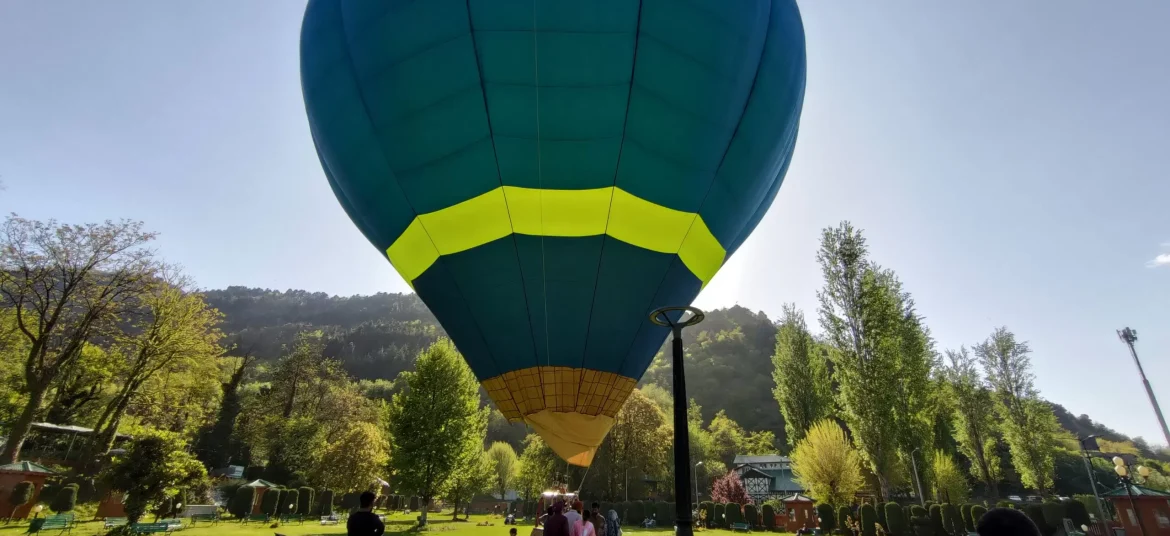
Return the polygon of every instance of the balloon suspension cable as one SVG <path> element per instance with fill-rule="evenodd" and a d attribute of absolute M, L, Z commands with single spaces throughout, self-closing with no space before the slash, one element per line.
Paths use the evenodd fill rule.
<path fill-rule="evenodd" d="M 544 316 L 544 325 L 546 349 L 546 366 L 551 366 L 551 357 L 549 331 L 549 318 L 547 280 L 547 269 L 544 226 L 543 197 L 543 176 L 541 146 L 540 89 L 539 74 L 539 44 L 537 22 L 537 1 L 533 0 L 533 19 L 534 77 L 536 132 L 536 155 L 538 175 L 538 186 L 540 210 L 541 240 L 541 257 L 542 265 L 541 269 L 542 293 Z"/>
<path fill-rule="evenodd" d="M 581 496 L 580 492 L 583 486 L 588 475 L 590 468 L 591 470 L 591 465 L 585 467 L 586 468 L 585 472 L 582 477 L 575 493 L 577 494 L 579 501 Z"/>

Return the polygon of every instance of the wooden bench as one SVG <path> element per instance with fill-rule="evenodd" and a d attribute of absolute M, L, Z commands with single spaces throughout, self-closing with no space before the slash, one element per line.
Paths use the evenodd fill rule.
<path fill-rule="evenodd" d="M 731 529 L 733 532 L 740 531 L 746 532 L 750 532 L 750 528 L 748 524 L 744 523 L 731 523 Z"/>
<path fill-rule="evenodd" d="M 28 533 L 34 533 L 47 530 L 59 530 L 62 532 L 71 531 L 74 524 L 74 514 L 57 514 L 45 518 L 43 523 L 39 524 L 39 526 L 34 523 L 30 525 Z"/>
<path fill-rule="evenodd" d="M 191 517 L 193 527 L 198 521 L 203 521 L 212 523 L 213 525 L 218 523 L 220 521 L 220 517 L 218 513 L 206 513 L 202 514 L 192 514 Z"/>
<path fill-rule="evenodd" d="M 172 524 L 164 522 L 158 522 L 156 523 L 138 523 L 131 526 L 131 530 L 135 533 L 141 534 L 154 533 L 168 533 L 174 530 Z"/>
<path fill-rule="evenodd" d="M 104 528 L 108 529 L 128 524 L 128 518 L 124 517 L 107 517 L 104 521 Z"/>

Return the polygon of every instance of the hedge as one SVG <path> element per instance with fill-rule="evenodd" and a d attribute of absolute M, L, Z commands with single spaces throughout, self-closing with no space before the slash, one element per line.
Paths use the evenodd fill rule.
<path fill-rule="evenodd" d="M 838 529 L 847 532 L 851 531 L 849 520 L 851 516 L 851 511 L 849 507 L 845 506 L 839 506 L 837 512 L 837 525 Z"/>
<path fill-rule="evenodd" d="M 77 496 L 79 488 L 79 484 L 71 484 L 61 487 L 50 505 L 50 509 L 56 513 L 65 513 L 70 512 L 76 507 Z"/>
<path fill-rule="evenodd" d="M 713 510 L 714 516 L 714 520 L 712 521 L 712 525 L 718 527 L 726 528 L 726 520 L 725 516 L 726 508 L 726 504 L 722 503 L 716 503 Z"/>
<path fill-rule="evenodd" d="M 743 506 L 744 518 L 751 528 L 756 529 L 760 528 L 760 517 L 757 509 L 754 504 L 747 504 Z"/>
<path fill-rule="evenodd" d="M 965 503 L 960 508 L 960 513 L 964 527 L 967 532 L 974 532 L 974 524 L 971 517 L 971 510 L 974 505 L 970 503 Z"/>
<path fill-rule="evenodd" d="M 996 503 L 996 507 L 1005 508 L 1010 508 L 1015 509 L 1015 506 L 1013 502 L 1006 500 L 1001 500 Z"/>
<path fill-rule="evenodd" d="M 333 514 L 334 492 L 330 489 L 327 488 L 322 490 L 320 494 L 316 497 L 317 503 L 317 515 L 322 516 L 328 516 Z"/>
<path fill-rule="evenodd" d="M 887 523 L 888 533 L 893 536 L 909 536 L 906 521 L 902 507 L 894 502 L 887 502 L 884 507 L 885 515 Z"/>
<path fill-rule="evenodd" d="M 1048 528 L 1047 534 L 1052 534 L 1056 533 L 1058 529 L 1062 527 L 1065 514 L 1064 506 L 1060 503 L 1055 501 L 1051 501 L 1041 504 L 1041 510 Z"/>
<path fill-rule="evenodd" d="M 818 521 L 819 526 L 824 534 L 830 533 L 835 527 L 835 513 L 831 504 L 821 503 L 816 506 Z"/>
<path fill-rule="evenodd" d="M 971 514 L 972 526 L 977 527 L 979 522 L 987 510 L 983 505 L 976 504 L 972 506 L 971 510 Z"/>
<path fill-rule="evenodd" d="M 1037 526 L 1042 536 L 1049 536 L 1051 533 L 1045 520 L 1043 508 L 1038 504 L 1029 504 L 1024 508 L 1024 512 Z"/>
<path fill-rule="evenodd" d="M 705 518 L 704 522 L 707 527 L 711 527 L 715 520 L 714 515 L 714 504 L 710 501 L 704 501 L 700 503 L 700 508 L 703 513 L 705 513 Z"/>
<path fill-rule="evenodd" d="M 420 499 L 416 496 L 411 496 L 409 500 L 409 510 L 415 512 L 419 511 L 419 505 Z"/>
<path fill-rule="evenodd" d="M 247 466 L 244 471 L 244 479 L 251 481 L 261 478 L 264 472 L 265 468 L 262 466 Z"/>
<path fill-rule="evenodd" d="M 282 491 L 281 499 L 281 503 L 278 510 L 283 514 L 290 515 L 296 513 L 296 508 L 299 502 L 299 489 L 287 489 Z"/>
<path fill-rule="evenodd" d="M 245 486 L 241 486 L 236 491 L 229 503 L 228 510 L 234 517 L 244 519 L 252 513 L 252 509 L 255 497 L 255 488 Z"/>
<path fill-rule="evenodd" d="M 861 532 L 862 536 L 876 536 L 876 530 L 877 512 L 873 505 L 867 503 L 861 506 L 859 512 Z"/>
<path fill-rule="evenodd" d="M 891 534 L 887 523 L 885 503 L 882 503 L 875 505 L 874 509 L 875 509 L 877 517 L 877 522 L 884 530 L 887 534 Z"/>
<path fill-rule="evenodd" d="M 952 504 L 948 503 L 943 503 L 942 508 L 943 526 L 948 534 L 959 534 L 964 532 L 964 524 L 959 513 L 957 508 Z"/>
<path fill-rule="evenodd" d="M 1083 525 L 1087 526 L 1092 524 L 1088 511 L 1083 502 L 1075 499 L 1070 499 L 1062 502 L 1066 517 L 1073 521 L 1074 527 L 1079 527 Z"/>
<path fill-rule="evenodd" d="M 271 515 L 275 515 L 276 513 L 280 497 L 280 488 L 270 488 L 265 491 L 261 497 L 261 506 L 260 513 Z"/>
<path fill-rule="evenodd" d="M 630 501 L 627 514 L 633 524 L 639 525 L 647 518 L 645 503 L 642 501 Z"/>
<path fill-rule="evenodd" d="M 775 530 L 776 527 L 775 522 L 775 510 L 772 504 L 766 502 L 762 507 L 762 523 L 764 528 L 769 531 Z M 868 536 L 874 536 L 873 534 Z"/>
<path fill-rule="evenodd" d="M 931 523 L 932 532 L 934 536 L 948 536 L 943 519 L 943 508 L 938 504 L 932 504 L 929 508 L 929 515 Z"/>
<path fill-rule="evenodd" d="M 14 486 L 8 500 L 9 504 L 13 507 L 13 511 L 31 501 L 35 486 L 32 481 L 22 481 Z"/>
<path fill-rule="evenodd" d="M 743 513 L 739 503 L 730 502 L 726 504 L 725 513 L 727 521 L 727 524 L 730 528 L 730 525 L 744 522 Z"/>

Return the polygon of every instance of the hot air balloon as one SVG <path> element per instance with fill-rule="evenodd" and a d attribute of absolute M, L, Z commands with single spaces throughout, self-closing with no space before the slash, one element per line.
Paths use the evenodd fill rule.
<path fill-rule="evenodd" d="M 588 465 L 619 411 L 670 330 L 650 323 L 647 314 L 658 305 L 689 305 L 758 223 L 778 191 L 793 152 L 805 85 L 804 33 L 795 0 L 309 0 L 301 33 L 302 88 L 313 140 L 330 186 L 349 217 L 432 310 L 504 416 L 531 425 L 559 455 L 572 464 Z"/>

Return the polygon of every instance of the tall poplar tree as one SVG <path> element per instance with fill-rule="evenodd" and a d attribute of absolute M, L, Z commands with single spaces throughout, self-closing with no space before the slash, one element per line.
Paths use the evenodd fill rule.
<path fill-rule="evenodd" d="M 789 446 L 794 447 L 804 436 L 813 423 L 829 416 L 832 412 L 832 394 L 825 349 L 817 343 L 808 330 L 803 313 L 792 304 L 784 304 L 783 316 L 779 324 L 775 352 L 772 358 L 774 387 L 773 394 L 784 417 L 786 435 Z"/>
<path fill-rule="evenodd" d="M 998 481 L 1000 477 L 999 459 L 996 450 L 995 429 L 996 425 L 995 406 L 990 390 L 984 384 L 975 360 L 964 346 L 957 351 L 948 350 L 942 371 L 950 403 L 953 408 L 953 426 L 960 452 L 971 461 L 970 470 L 972 475 L 984 483 L 988 494 L 992 497 L 998 497 Z"/>

